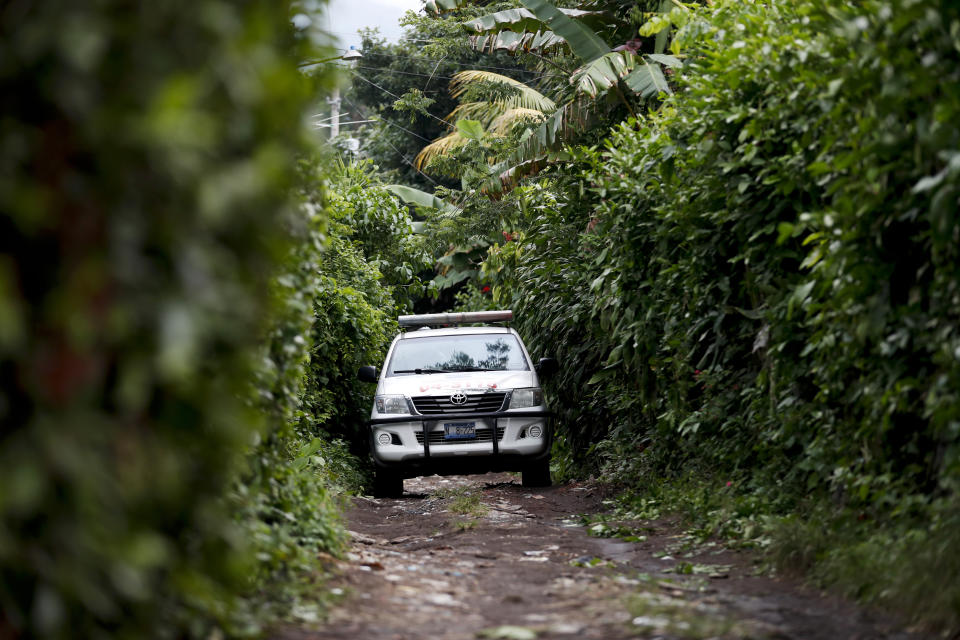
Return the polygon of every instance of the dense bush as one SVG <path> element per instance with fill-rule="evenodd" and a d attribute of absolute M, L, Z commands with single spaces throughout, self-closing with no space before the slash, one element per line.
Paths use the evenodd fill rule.
<path fill-rule="evenodd" d="M 274 426 L 248 456 L 249 466 L 232 496 L 237 518 L 254 548 L 258 560 L 246 593 L 250 627 L 282 615 L 315 622 L 322 614 L 315 587 L 322 566 L 317 563 L 318 554 L 336 554 L 343 549 L 344 533 L 339 515 L 341 494 L 362 490 L 367 481 L 365 419 L 372 401 L 372 389 L 354 378 L 359 365 L 380 362 L 396 328 L 396 316 L 423 288 L 409 273 L 412 264 L 421 264 L 425 259 L 405 208 L 378 182 L 370 165 L 342 166 L 333 172 L 329 186 L 318 180 L 320 165 L 304 161 L 301 166 L 302 214 L 291 219 L 290 232 L 296 241 L 284 262 L 284 269 L 272 282 L 274 309 L 272 328 L 264 345 L 255 391 L 257 405 Z M 383 265 L 394 277 L 385 277 L 376 266 Z"/>
<path fill-rule="evenodd" d="M 248 598 L 273 570 L 297 568 L 291 558 L 250 555 L 251 546 L 281 556 L 295 548 L 270 537 L 280 535 L 329 547 L 338 539 L 330 504 L 300 467 L 285 426 L 303 358 L 273 358 L 274 372 L 259 375 L 260 392 L 280 394 L 273 409 L 254 395 L 265 335 L 275 326 L 274 346 L 284 352 L 309 326 L 313 293 L 305 309 L 291 309 L 297 285 L 269 284 L 287 255 L 289 232 L 299 218 L 288 205 L 297 170 L 292 161 L 306 148 L 299 125 L 312 91 L 295 64 L 305 54 L 290 25 L 286 2 L 176 1 L 132 6 L 109 2 L 7 3 L 0 15 L 0 365 L 0 635 L 64 637 L 207 636 L 215 625 L 237 633 L 255 628 Z M 290 516 L 283 503 L 291 495 L 298 515 L 323 507 L 283 532 L 272 525 Z"/>
<path fill-rule="evenodd" d="M 954 42 L 960 29 L 960 10 L 953 2 L 877 0 L 865 3 L 723 2 L 695 12 L 677 45 L 687 57 L 676 91 L 658 112 L 618 127 L 603 150 L 579 150 L 590 168 L 566 186 L 571 200 L 534 217 L 526 234 L 530 245 L 516 271 L 515 298 L 524 331 L 535 345 L 557 345 L 565 368 L 554 392 L 567 419 L 562 437 L 582 461 L 599 446 L 615 469 L 639 483 L 696 470 L 704 477 L 736 478 L 741 489 L 762 496 L 772 510 L 803 510 L 812 499 L 831 513 L 854 513 L 850 547 L 815 550 L 813 561 L 855 573 L 860 594 L 894 600 L 904 593 L 904 580 L 855 568 L 859 545 L 866 544 L 898 566 L 911 554 L 933 575 L 957 532 L 956 504 L 960 478 L 960 275 L 958 271 L 960 175 L 960 56 Z M 914 588 L 946 593 L 937 612 L 923 615 L 955 627 L 956 572 Z M 883 522 L 887 542 L 869 536 Z"/>

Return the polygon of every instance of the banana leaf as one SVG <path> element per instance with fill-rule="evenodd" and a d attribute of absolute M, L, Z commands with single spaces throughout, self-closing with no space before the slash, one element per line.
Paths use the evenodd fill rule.
<path fill-rule="evenodd" d="M 636 65 L 637 59 L 636 55 L 629 51 L 619 51 L 606 54 L 575 71 L 569 82 L 577 87 L 578 91 L 593 97 L 608 90 L 617 84 L 619 80 L 625 78 Z"/>
<path fill-rule="evenodd" d="M 655 63 L 651 63 L 648 59 L 644 58 L 641 63 L 628 75 L 624 79 L 625 84 L 642 97 L 645 98 L 650 98 L 655 96 L 662 92 L 669 94 L 672 92 L 659 65 Z"/>
<path fill-rule="evenodd" d="M 518 51 L 529 52 L 535 52 L 542 55 L 555 52 L 562 48 L 567 46 L 565 40 L 551 31 L 538 31 L 534 33 L 516 33 L 512 31 L 501 31 L 495 34 L 471 36 L 469 38 L 472 48 L 480 52 L 491 53 L 498 51 L 505 51 L 509 53 L 514 53 Z"/>
<path fill-rule="evenodd" d="M 455 10 L 467 4 L 469 0 L 427 0 L 424 7 L 425 11 L 431 14 L 438 15 Z"/>
<path fill-rule="evenodd" d="M 545 30 L 545 20 L 534 14 L 531 10 L 524 8 L 516 8 L 485 15 L 462 24 L 466 29 L 477 34 L 487 34 L 507 31 L 519 33 L 534 33 Z M 596 12 L 574 9 L 564 9 L 556 9 L 564 15 L 575 18 L 607 17 L 601 12 Z"/>
<path fill-rule="evenodd" d="M 581 22 L 573 19 L 545 0 L 521 0 L 522 4 L 541 21 L 545 24 L 546 30 L 550 30 L 567 42 L 574 54 L 586 63 L 590 62 L 610 52 L 610 47 L 593 31 Z"/>
<path fill-rule="evenodd" d="M 400 198 L 405 203 L 427 208 L 433 208 L 446 213 L 453 214 L 459 214 L 461 209 L 433 195 L 417 189 L 405 185 L 393 184 L 384 186 L 389 191 Z"/>

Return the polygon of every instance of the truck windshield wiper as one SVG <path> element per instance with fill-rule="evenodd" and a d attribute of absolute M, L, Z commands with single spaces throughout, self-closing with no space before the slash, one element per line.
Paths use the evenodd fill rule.
<path fill-rule="evenodd" d="M 480 372 L 489 371 L 499 371 L 499 369 L 493 369 L 480 367 L 463 366 L 465 367 L 459 367 L 454 370 L 457 371 Z"/>
<path fill-rule="evenodd" d="M 446 369 L 420 368 L 415 369 L 401 370 L 396 370 L 392 373 L 406 373 L 425 374 L 446 373 L 450 373 L 455 371 Z"/>

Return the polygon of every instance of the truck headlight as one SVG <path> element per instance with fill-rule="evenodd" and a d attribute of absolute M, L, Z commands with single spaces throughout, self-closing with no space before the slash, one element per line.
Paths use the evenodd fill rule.
<path fill-rule="evenodd" d="M 375 397 L 375 404 L 377 412 L 381 414 L 408 414 L 409 411 L 405 397 L 402 395 L 379 395 Z"/>
<path fill-rule="evenodd" d="M 527 408 L 542 405 L 542 391 L 538 388 L 522 388 L 513 390 L 510 405 L 510 409 Z"/>

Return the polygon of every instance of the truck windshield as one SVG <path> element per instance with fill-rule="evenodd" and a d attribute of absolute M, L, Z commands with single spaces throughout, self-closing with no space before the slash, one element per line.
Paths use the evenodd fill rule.
<path fill-rule="evenodd" d="M 485 335 L 481 334 L 466 334 L 403 339 L 396 343 L 388 370 L 388 375 L 402 375 L 467 371 L 519 371 L 530 370 L 516 337 L 510 334 Z"/>

